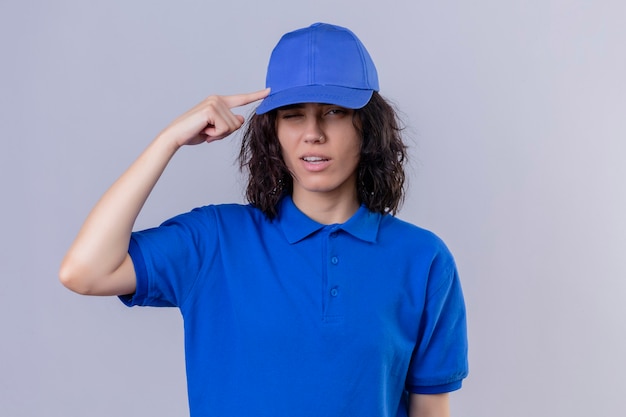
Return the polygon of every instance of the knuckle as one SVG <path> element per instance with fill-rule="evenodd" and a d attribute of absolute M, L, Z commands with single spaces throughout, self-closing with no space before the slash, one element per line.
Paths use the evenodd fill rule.
<path fill-rule="evenodd" d="M 215 131 L 216 132 L 214 132 L 216 136 L 220 136 L 229 134 L 231 131 L 231 129 L 226 125 L 219 125 L 221 126 L 216 126 Z"/>
<path fill-rule="evenodd" d="M 220 102 L 220 98 L 217 96 L 210 96 L 206 98 L 203 103 L 204 105 L 204 107 L 216 108 L 218 107 Z"/>

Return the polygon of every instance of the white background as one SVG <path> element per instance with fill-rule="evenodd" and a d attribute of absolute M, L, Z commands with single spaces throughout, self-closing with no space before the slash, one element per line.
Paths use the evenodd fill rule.
<path fill-rule="evenodd" d="M 114 298 L 83 298 L 64 289 L 55 276 L 62 256 L 97 198 L 167 123 L 207 95 L 247 92 L 263 88 L 268 55 L 282 33 L 322 20 L 351 28 L 364 41 L 379 69 L 382 93 L 402 110 L 411 147 L 410 192 L 400 217 L 439 233 L 456 256 L 468 304 L 471 372 L 462 390 L 452 395 L 455 417 L 626 416 L 625 250 L 626 246 L 626 80 L 626 5 L 623 1 L 541 0 L 410 1 L 264 1 L 0 0 L 0 192 L 0 416 L 185 416 L 187 411 L 180 313 L 173 309 L 126 309 Z M 152 226 L 173 215 L 207 203 L 242 202 L 242 179 L 235 165 L 239 136 L 215 144 L 184 149 L 175 157 L 138 220 L 137 228 Z"/>

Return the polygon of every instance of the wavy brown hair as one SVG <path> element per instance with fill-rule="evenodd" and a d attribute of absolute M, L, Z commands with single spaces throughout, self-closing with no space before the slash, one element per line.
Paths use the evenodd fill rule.
<path fill-rule="evenodd" d="M 404 163 L 407 157 L 406 148 L 401 136 L 402 128 L 395 109 L 375 91 L 369 102 L 363 108 L 354 110 L 353 124 L 362 137 L 360 160 L 357 169 L 357 194 L 360 203 L 365 205 L 372 212 L 396 214 L 403 202 L 405 185 Z M 247 170 L 248 178 L 246 197 L 249 202 L 264 212 L 270 219 L 276 217 L 278 204 L 284 194 L 291 194 L 293 187 L 292 177 L 283 160 L 281 148 L 276 132 L 276 118 L 277 110 L 260 115 L 254 114 L 250 119 L 245 130 L 239 155 L 239 163 L 242 171 Z"/>

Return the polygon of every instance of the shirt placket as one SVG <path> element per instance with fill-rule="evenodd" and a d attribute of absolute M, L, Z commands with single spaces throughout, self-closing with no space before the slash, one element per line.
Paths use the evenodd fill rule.
<path fill-rule="evenodd" d="M 341 281 L 342 271 L 345 267 L 342 263 L 342 254 L 340 248 L 340 233 L 339 226 L 329 226 L 326 231 L 324 240 L 325 244 L 324 274 L 322 286 L 323 290 L 323 319 L 325 323 L 336 323 L 343 320 L 343 316 L 341 307 L 342 303 L 342 295 Z"/>

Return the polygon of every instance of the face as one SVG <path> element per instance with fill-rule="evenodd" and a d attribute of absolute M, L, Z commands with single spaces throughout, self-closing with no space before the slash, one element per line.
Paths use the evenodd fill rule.
<path fill-rule="evenodd" d="M 282 156 L 293 177 L 293 195 L 294 201 L 318 196 L 357 200 L 356 187 L 356 173 L 360 156 L 361 138 L 353 123 L 354 110 L 334 105 L 311 103 L 305 103 L 277 109 L 276 130 L 282 150 Z"/>

